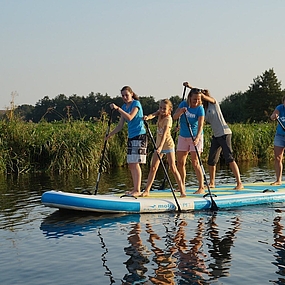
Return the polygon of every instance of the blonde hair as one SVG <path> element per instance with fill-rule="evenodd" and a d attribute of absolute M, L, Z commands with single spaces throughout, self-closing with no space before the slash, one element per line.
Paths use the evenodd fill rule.
<path fill-rule="evenodd" d="M 202 90 L 197 88 L 192 88 L 189 93 L 187 99 L 187 104 L 190 105 L 190 100 L 192 96 L 197 94 L 198 95 L 202 95 Z"/>
<path fill-rule="evenodd" d="M 159 106 L 161 106 L 161 104 L 165 104 L 169 109 L 170 110 L 170 114 L 169 114 L 170 116 L 173 109 L 173 105 L 172 102 L 168 99 L 162 99 L 160 102 Z M 161 119 L 161 116 L 159 112 L 159 119 Z"/>
<path fill-rule="evenodd" d="M 173 106 L 172 102 L 168 99 L 162 99 L 160 102 L 160 104 L 163 103 L 167 106 L 168 106 L 171 111 L 173 110 Z"/>

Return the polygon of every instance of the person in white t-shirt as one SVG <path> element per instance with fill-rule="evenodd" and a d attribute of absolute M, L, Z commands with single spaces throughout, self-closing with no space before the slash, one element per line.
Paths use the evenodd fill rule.
<path fill-rule="evenodd" d="M 209 169 L 210 179 L 209 187 L 215 188 L 215 183 L 216 165 L 220 157 L 221 151 L 223 151 L 223 156 L 226 162 L 231 169 L 235 177 L 237 185 L 234 189 L 239 190 L 244 189 L 240 176 L 240 172 L 237 164 L 234 159 L 233 154 L 231 139 L 232 135 L 232 131 L 227 124 L 224 118 L 219 105 L 215 98 L 211 97 L 209 91 L 205 89 L 206 90 L 202 90 L 202 94 L 201 98 L 205 111 L 205 119 L 211 126 L 213 133 L 210 149 L 208 157 L 208 165 Z M 187 81 L 182 84 L 188 88 L 192 88 Z"/>

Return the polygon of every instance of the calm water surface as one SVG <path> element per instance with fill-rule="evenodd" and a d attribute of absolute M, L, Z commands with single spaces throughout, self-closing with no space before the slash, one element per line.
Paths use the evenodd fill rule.
<path fill-rule="evenodd" d="M 79 192 L 85 189 L 92 189 L 96 183 L 97 173 L 92 176 L 52 177 L 44 175 L 30 175 L 18 177 L 0 177 L 0 212 L 0 284 L 214 284 L 285 284 L 285 253 L 284 249 L 285 239 L 285 209 L 283 204 L 247 207 L 225 211 L 218 211 L 216 215 L 205 212 L 173 214 L 175 213 L 132 215 L 99 215 L 60 211 L 45 207 L 39 202 L 43 192 L 50 189 Z M 115 172 L 101 175 L 99 193 L 110 192 L 124 192 L 132 183 L 127 169 L 120 169 Z M 274 173 L 271 165 L 261 166 L 244 165 L 241 169 L 243 182 L 252 182 L 258 179 L 273 181 Z M 219 169 L 216 183 L 234 183 L 232 175 L 227 169 Z M 192 171 L 188 177 L 188 185 L 195 185 L 195 178 Z M 154 183 L 157 188 L 161 183 L 162 173 Z"/>

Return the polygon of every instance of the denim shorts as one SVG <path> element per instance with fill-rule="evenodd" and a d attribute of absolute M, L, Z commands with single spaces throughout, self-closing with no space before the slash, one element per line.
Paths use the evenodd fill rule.
<path fill-rule="evenodd" d="M 281 135 L 275 134 L 274 141 L 274 146 L 282 147 L 285 148 L 285 136 Z"/>

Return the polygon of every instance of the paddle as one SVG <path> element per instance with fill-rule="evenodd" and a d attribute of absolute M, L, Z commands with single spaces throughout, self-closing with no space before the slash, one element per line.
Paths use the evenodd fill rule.
<path fill-rule="evenodd" d="M 179 120 L 177 120 L 176 127 L 176 131 L 175 131 L 173 139 L 174 143 L 175 143 L 178 130 L 179 124 Z M 161 190 L 165 188 L 166 178 L 166 176 L 164 176 L 164 179 L 160 187 L 158 188 Z M 184 86 L 183 94 L 182 99 L 181 103 L 182 102 L 183 102 L 185 98 L 186 88 L 188 87 Z"/>
<path fill-rule="evenodd" d="M 107 144 L 107 140 L 105 140 L 103 149 L 101 155 L 99 169 L 96 184 L 95 188 L 94 195 L 96 195 L 98 190 L 99 182 L 102 171 L 104 158 Z M 112 116 L 114 109 L 112 109 L 110 115 L 108 122 L 108 127 L 105 136 L 105 138 L 109 135 L 111 123 L 112 121 Z"/>
<path fill-rule="evenodd" d="M 179 212 L 181 212 L 181 209 L 177 199 L 171 182 L 164 164 L 162 159 L 160 155 L 156 152 L 161 164 L 162 165 L 165 176 L 166 177 L 169 184 L 175 201 Z M 148 123 L 145 120 L 144 123 L 145 125 L 152 142 L 154 146 L 155 151 L 157 151 L 157 149 L 155 141 L 149 127 Z"/>
<path fill-rule="evenodd" d="M 203 173 L 205 183 L 206 183 L 208 190 L 211 201 L 211 205 L 210 210 L 213 211 L 217 211 L 218 209 L 218 207 L 212 196 L 212 194 L 208 183 L 207 180 L 205 172 L 200 156 L 197 148 L 194 142 L 195 139 L 192 131 L 191 126 L 187 117 L 185 113 L 184 114 L 185 118 L 190 134 L 191 138 L 192 138 L 195 149 L 199 162 L 201 168 Z"/>
<path fill-rule="evenodd" d="M 285 127 L 279 118 L 279 116 L 276 118 L 278 122 L 283 130 L 284 131 L 285 131 Z"/>

